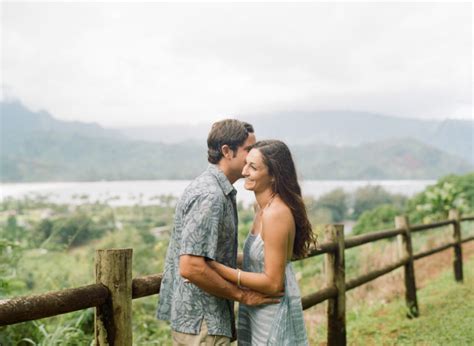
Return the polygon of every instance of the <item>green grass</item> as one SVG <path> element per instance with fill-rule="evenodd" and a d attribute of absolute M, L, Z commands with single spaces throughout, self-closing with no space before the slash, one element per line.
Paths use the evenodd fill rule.
<path fill-rule="evenodd" d="M 420 312 L 420 317 L 413 319 L 406 318 L 406 310 L 403 296 L 387 305 L 380 304 L 371 307 L 360 305 L 347 312 L 347 339 L 349 345 L 474 345 L 474 257 L 469 260 L 464 262 L 464 283 L 455 283 L 453 270 L 447 270 L 422 289 L 418 290 L 417 295 Z M 325 342 L 326 332 L 325 328 L 312 338 L 312 343 L 317 344 Z"/>

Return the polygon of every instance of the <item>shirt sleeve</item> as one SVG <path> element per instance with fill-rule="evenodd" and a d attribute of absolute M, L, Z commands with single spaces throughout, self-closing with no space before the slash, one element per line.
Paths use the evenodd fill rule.
<path fill-rule="evenodd" d="M 220 221 L 224 204 L 222 200 L 217 196 L 213 194 L 198 195 L 197 197 L 189 203 L 184 216 L 181 243 L 181 247 L 179 255 L 192 255 L 204 257 L 214 260 L 217 248 L 218 240 L 218 234 Z"/>

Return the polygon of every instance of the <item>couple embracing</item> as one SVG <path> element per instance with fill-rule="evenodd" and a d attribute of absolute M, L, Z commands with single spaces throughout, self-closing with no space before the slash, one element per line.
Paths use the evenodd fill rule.
<path fill-rule="evenodd" d="M 161 286 L 157 317 L 171 322 L 173 345 L 228 345 L 237 335 L 238 345 L 308 345 L 299 290 L 290 262 L 292 258 L 304 256 L 314 239 L 311 227 L 302 198 L 293 160 L 288 147 L 279 140 L 257 141 L 251 124 L 232 119 L 215 122 L 207 138 L 209 167 L 187 187 L 177 205 L 173 232 L 170 239 Z M 242 257 L 238 255 L 238 225 L 236 199 L 236 190 L 232 184 L 242 177 L 246 178 L 244 188 L 254 192 L 256 200 L 254 221 L 245 243 Z M 236 332 L 234 316 L 234 301 L 239 302 L 238 327 Z"/>

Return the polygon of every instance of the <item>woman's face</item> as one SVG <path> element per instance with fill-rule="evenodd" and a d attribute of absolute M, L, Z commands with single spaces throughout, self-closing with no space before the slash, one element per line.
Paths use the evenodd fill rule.
<path fill-rule="evenodd" d="M 269 175 L 267 166 L 263 163 L 263 157 L 261 153 L 258 149 L 251 149 L 246 158 L 246 163 L 243 169 L 242 174 L 245 179 L 244 187 L 248 190 L 256 192 L 260 192 L 265 190 L 269 188 L 271 189 L 273 178 Z"/>

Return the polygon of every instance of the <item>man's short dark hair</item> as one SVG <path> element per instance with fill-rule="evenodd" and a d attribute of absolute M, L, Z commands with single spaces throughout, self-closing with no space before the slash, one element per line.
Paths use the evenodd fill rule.
<path fill-rule="evenodd" d="M 222 151 L 222 145 L 228 145 L 231 150 L 233 150 L 235 155 L 238 148 L 244 144 L 250 133 L 255 132 L 251 124 L 234 119 L 226 119 L 214 123 L 209 133 L 207 141 L 208 147 L 208 161 L 213 164 L 217 164 L 223 156 Z"/>

